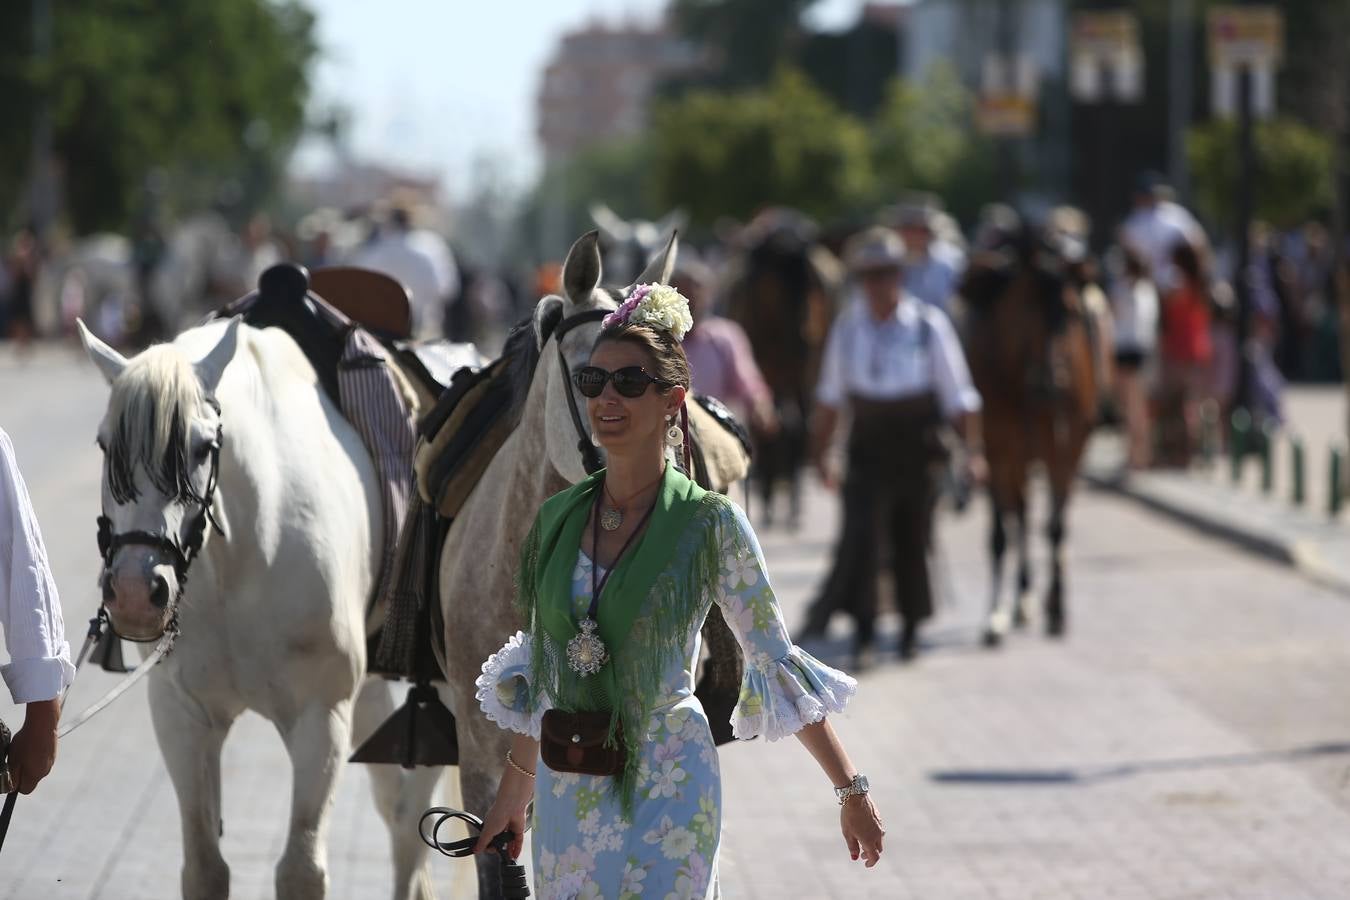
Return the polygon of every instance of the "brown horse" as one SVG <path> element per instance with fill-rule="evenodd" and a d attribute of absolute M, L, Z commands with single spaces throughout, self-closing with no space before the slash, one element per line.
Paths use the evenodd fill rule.
<path fill-rule="evenodd" d="M 801 508 L 800 471 L 806 460 L 808 421 L 824 343 L 834 312 L 835 298 L 841 278 L 838 262 L 817 240 L 817 226 L 801 214 L 789 209 L 771 208 L 764 211 L 744 229 L 738 240 L 741 252 L 731 261 L 727 314 L 745 329 L 755 359 L 773 396 L 777 422 L 772 432 L 755 427 L 756 463 L 752 475 L 763 505 L 763 524 L 772 523 L 775 486 L 786 482 L 789 494 L 789 528 L 797 528 Z"/>
<path fill-rule="evenodd" d="M 1026 623 L 1025 600 L 1031 586 L 1028 552 L 1027 483 L 1034 462 L 1043 463 L 1049 481 L 1051 508 L 1047 534 L 1051 545 L 1051 580 L 1045 603 L 1046 629 L 1051 636 L 1062 635 L 1066 624 L 1063 558 L 1067 508 L 1085 444 L 1096 420 L 1098 388 L 1092 357 L 1093 339 L 1088 314 L 1080 294 L 1066 271 L 1066 262 L 1037 231 L 1026 229 L 1003 236 L 992 249 L 975 256 L 959 291 L 966 305 L 965 344 L 974 381 L 983 398 L 983 423 L 992 507 L 991 547 L 993 568 L 991 603 L 984 634 L 986 645 L 998 645 L 1010 626 Z M 1018 556 L 1017 592 L 1010 603 L 1001 587 L 1002 561 L 1008 540 L 1005 524 L 1009 517 L 1015 528 Z"/>

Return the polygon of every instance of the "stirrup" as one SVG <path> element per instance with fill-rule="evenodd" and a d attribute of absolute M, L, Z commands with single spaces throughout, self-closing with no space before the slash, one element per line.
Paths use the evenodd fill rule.
<path fill-rule="evenodd" d="M 404 705 L 394 712 L 348 759 L 352 763 L 394 764 L 410 769 L 420 766 L 448 766 L 460 764 L 455 719 L 429 682 L 419 682 L 410 689 Z"/>

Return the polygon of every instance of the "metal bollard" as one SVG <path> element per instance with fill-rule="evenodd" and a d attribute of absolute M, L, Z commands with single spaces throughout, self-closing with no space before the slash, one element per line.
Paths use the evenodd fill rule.
<path fill-rule="evenodd" d="M 1306 497 L 1305 470 L 1305 449 L 1301 437 L 1291 437 L 1291 453 L 1293 482 L 1292 489 L 1292 502 L 1294 506 L 1301 507 L 1305 504 Z"/>
<path fill-rule="evenodd" d="M 1239 408 L 1233 411 L 1230 421 L 1230 439 L 1229 443 L 1231 471 L 1231 479 L 1234 484 L 1240 483 L 1241 478 L 1243 457 L 1248 453 L 1251 434 L 1251 420 L 1250 413 L 1245 409 Z"/>
<path fill-rule="evenodd" d="M 1261 490 L 1263 495 L 1269 496 L 1273 489 L 1274 474 L 1273 455 L 1274 436 L 1270 435 L 1263 444 L 1261 451 Z"/>
<path fill-rule="evenodd" d="M 1344 461 L 1344 451 L 1338 447 L 1332 447 L 1330 451 L 1329 475 L 1328 510 L 1330 517 L 1339 516 L 1344 498 L 1342 476 Z"/>
<path fill-rule="evenodd" d="M 1213 465 L 1222 443 L 1221 438 L 1220 417 L 1217 401 L 1209 400 L 1201 405 L 1200 414 L 1200 451 L 1203 464 L 1207 468 Z"/>

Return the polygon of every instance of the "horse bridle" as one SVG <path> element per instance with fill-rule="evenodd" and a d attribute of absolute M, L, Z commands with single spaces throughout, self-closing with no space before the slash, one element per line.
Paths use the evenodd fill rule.
<path fill-rule="evenodd" d="M 218 423 L 215 438 L 210 447 L 210 467 L 205 491 L 198 499 L 198 508 L 188 527 L 186 541 L 180 543 L 177 536 L 143 531 L 132 531 L 113 534 L 111 520 L 104 513 L 97 518 L 97 540 L 105 571 L 111 568 L 113 557 L 122 547 L 138 545 L 150 547 L 162 551 L 171 557 L 180 588 L 186 582 L 189 569 L 202 548 L 208 523 L 219 535 L 225 535 L 212 510 L 216 489 L 218 485 L 220 452 L 223 442 L 223 424 Z M 220 404 L 212 396 L 205 401 L 220 415 Z"/>
<path fill-rule="evenodd" d="M 578 326 L 592 322 L 603 320 L 611 311 L 602 309 L 594 309 L 578 313 L 562 320 L 554 327 L 553 332 L 570 415 L 578 438 L 577 448 L 587 475 L 593 474 L 603 466 L 599 451 L 592 441 L 583 423 L 580 411 L 573 390 L 571 370 L 563 352 L 561 344 L 564 336 Z"/>

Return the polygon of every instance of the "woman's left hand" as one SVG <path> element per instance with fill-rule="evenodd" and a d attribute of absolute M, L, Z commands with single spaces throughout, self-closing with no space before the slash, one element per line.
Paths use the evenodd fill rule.
<path fill-rule="evenodd" d="M 885 831 L 877 811 L 869 795 L 863 794 L 847 798 L 841 809 L 841 829 L 852 858 L 856 860 L 861 856 L 868 868 L 874 866 L 880 859 Z"/>

